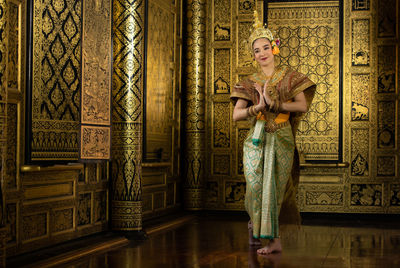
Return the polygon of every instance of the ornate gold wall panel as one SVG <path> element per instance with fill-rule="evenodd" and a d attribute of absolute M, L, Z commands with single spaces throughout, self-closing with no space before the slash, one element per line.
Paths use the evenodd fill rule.
<path fill-rule="evenodd" d="M 30 150 L 28 157 L 31 161 L 40 160 L 76 160 L 78 156 L 78 143 L 80 108 L 81 55 L 81 8 L 82 2 L 78 0 L 54 1 L 33 1 L 32 66 L 31 110 L 29 114 L 31 114 L 32 136 L 28 142 Z"/>
<path fill-rule="evenodd" d="M 144 1 L 140 0 L 134 1 L 118 0 L 113 2 L 113 78 L 112 101 L 113 108 L 112 113 L 112 193 L 111 197 L 112 203 L 112 217 L 111 222 L 113 230 L 139 231 L 142 229 L 142 151 L 143 103 L 143 80 L 144 46 L 143 35 L 145 10 Z"/>
<path fill-rule="evenodd" d="M 206 165 L 205 150 L 206 150 L 205 139 L 205 78 L 206 12 L 205 0 L 189 0 L 186 4 L 186 19 L 187 23 L 186 28 L 186 74 L 185 111 L 184 115 L 185 121 L 185 128 L 186 137 L 185 142 L 184 171 L 184 204 L 187 209 L 203 209 L 203 203 L 205 180 L 205 169 Z"/>
<path fill-rule="evenodd" d="M 112 18 L 111 0 L 106 0 L 102 1 L 83 1 L 82 38 L 82 68 L 81 115 L 80 148 L 80 159 L 87 160 L 95 159 L 106 160 L 110 160 L 111 135 L 110 130 L 111 118 L 111 80 L 112 50 L 112 38 L 111 36 Z"/>
<path fill-rule="evenodd" d="M 88 164 L 69 167 L 45 168 L 38 170 L 26 168 L 21 175 L 20 190 L 7 192 L 6 208 L 7 212 L 7 219 L 10 229 L 7 241 L 7 257 L 17 254 L 48 246 L 108 229 L 108 166 L 105 162 L 101 164 Z"/>
<path fill-rule="evenodd" d="M 27 1 L 9 0 L 7 4 L 8 22 L 13 27 L 8 29 L 8 44 L 13 46 L 8 52 L 8 56 L 3 58 L 8 59 L 7 75 L 11 77 L 6 83 L 7 97 L 7 138 L 6 157 L 4 161 L 5 173 L 4 184 L 6 195 L 5 200 L 6 222 L 9 227 L 9 231 L 6 238 L 7 256 L 11 256 L 36 249 L 48 246 L 108 229 L 108 163 L 71 166 L 45 167 L 22 166 L 24 159 L 25 96 L 26 58 L 26 9 Z M 65 1 L 52 1 L 60 16 L 69 10 L 61 11 Z M 78 5 L 74 5 L 75 10 L 80 10 Z M 62 24 L 57 31 L 63 31 Z M 79 103 L 79 98 L 75 100 Z"/>
<path fill-rule="evenodd" d="M 297 140 L 299 148 L 304 152 L 311 148 L 304 156 L 305 160 L 316 159 L 338 159 L 339 139 L 341 139 L 344 165 L 339 166 L 327 164 L 315 165 L 308 163 L 302 168 L 298 196 L 298 202 L 301 212 L 400 213 L 400 197 L 399 120 L 400 116 L 398 95 L 399 77 L 399 1 L 344 0 L 341 6 L 339 1 L 331 1 L 292 3 L 269 2 L 269 23 L 282 43 L 278 62 L 308 74 L 318 84 L 317 93 L 310 111 L 303 122 Z M 207 163 L 206 208 L 243 210 L 244 186 L 242 159 L 242 148 L 249 126 L 247 122 L 227 123 L 224 117 L 231 116 L 233 107 L 224 107 L 229 100 L 230 87 L 237 81 L 252 72 L 251 59 L 243 41 L 247 38 L 252 20 L 252 10 L 256 9 L 261 15 L 262 1 L 242 1 L 237 0 L 225 1 L 214 0 L 208 3 L 209 10 L 214 10 L 208 18 L 208 29 L 207 102 L 208 115 L 206 119 L 208 159 Z M 309 140 L 306 149 L 304 137 L 305 128 L 314 136 L 327 141 Z M 341 31 L 343 35 L 343 55 L 340 54 L 339 43 Z M 343 61 L 342 78 L 339 74 L 339 60 L 341 56 Z M 338 94 L 340 77 L 343 84 L 342 95 Z M 224 146 L 216 145 L 219 140 L 224 140 Z M 227 11 L 222 11 L 222 1 Z M 339 25 L 341 15 L 344 25 Z M 245 2 L 248 12 L 243 9 Z M 225 116 L 220 114 L 225 108 Z M 343 113 L 338 114 L 341 106 Z M 226 129 L 231 130 L 224 136 Z M 222 37 L 229 34 L 229 38 Z M 324 150 L 323 143 L 327 144 Z"/>
<path fill-rule="evenodd" d="M 341 136 L 339 125 L 340 120 L 339 107 L 340 103 L 339 96 L 339 55 L 339 1 L 324 2 L 282 3 L 269 3 L 269 14 L 270 28 L 274 30 L 281 41 L 280 53 L 277 59 L 277 64 L 288 66 L 305 74 L 317 84 L 317 90 L 311 107 L 300 123 L 296 138 L 296 142 L 300 153 L 304 155 L 305 160 L 340 160 L 339 149 Z"/>

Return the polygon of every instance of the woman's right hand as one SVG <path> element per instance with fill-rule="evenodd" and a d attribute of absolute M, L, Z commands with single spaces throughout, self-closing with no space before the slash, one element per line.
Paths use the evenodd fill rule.
<path fill-rule="evenodd" d="M 266 107 L 266 103 L 264 97 L 264 88 L 259 85 L 258 83 L 254 83 L 254 86 L 257 91 L 259 94 L 259 102 L 255 107 L 256 112 L 259 112 L 265 109 Z"/>

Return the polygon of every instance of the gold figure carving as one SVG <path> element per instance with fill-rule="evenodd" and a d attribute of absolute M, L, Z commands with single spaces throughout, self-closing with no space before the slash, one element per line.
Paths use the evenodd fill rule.
<path fill-rule="evenodd" d="M 81 128 L 81 158 L 86 159 L 110 159 L 111 157 L 110 153 L 111 135 L 110 131 L 111 131 L 109 127 L 103 127 L 82 125 Z"/>
<path fill-rule="evenodd" d="M 370 74 L 352 74 L 351 79 L 351 121 L 369 121 L 370 97 L 370 89 L 369 91 L 370 83 Z"/>
<path fill-rule="evenodd" d="M 370 63 L 370 23 L 369 19 L 354 19 L 352 22 L 352 66 L 368 66 Z"/>
<path fill-rule="evenodd" d="M 82 124 L 110 125 L 111 76 L 111 0 L 98 0 L 96 1 L 83 1 L 84 16 L 82 21 L 83 25 L 82 40 L 82 103 L 81 120 Z"/>

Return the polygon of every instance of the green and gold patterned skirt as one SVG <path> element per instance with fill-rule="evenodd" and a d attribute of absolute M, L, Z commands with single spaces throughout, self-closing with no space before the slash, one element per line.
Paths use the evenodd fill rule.
<path fill-rule="evenodd" d="M 256 238 L 264 238 L 271 239 L 279 237 L 279 226 L 278 221 L 280 210 L 285 192 L 287 183 L 291 175 L 295 145 L 291 127 L 292 126 L 288 125 L 272 133 L 264 132 L 258 145 L 254 145 L 252 141 L 252 136 L 254 131 L 254 127 L 250 130 L 244 143 L 243 154 L 244 173 L 246 180 L 246 186 L 245 207 L 253 223 L 253 236 Z"/>

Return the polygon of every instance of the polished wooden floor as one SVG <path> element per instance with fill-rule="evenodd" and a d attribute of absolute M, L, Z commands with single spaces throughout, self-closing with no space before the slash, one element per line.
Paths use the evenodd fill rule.
<path fill-rule="evenodd" d="M 247 217 L 218 216 L 217 215 L 197 217 L 181 226 L 165 231 L 149 235 L 148 239 L 141 243 L 133 242 L 126 246 L 100 254 L 80 259 L 72 263 L 66 264 L 61 267 L 225 267 L 352 267 L 381 267 L 385 268 L 400 267 L 400 222 L 393 222 L 389 225 L 378 219 L 373 222 L 364 222 L 353 217 L 343 223 L 330 224 L 329 220 L 321 223 L 317 221 L 307 220 L 299 229 L 283 230 L 281 234 L 283 247 L 283 253 L 264 256 L 257 255 L 256 248 L 249 247 L 247 241 Z"/>

